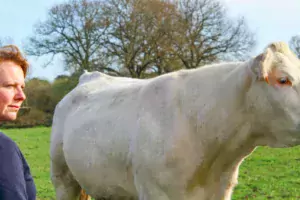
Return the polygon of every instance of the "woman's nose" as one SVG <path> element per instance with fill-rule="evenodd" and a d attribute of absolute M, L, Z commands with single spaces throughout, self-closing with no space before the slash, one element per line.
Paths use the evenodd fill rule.
<path fill-rule="evenodd" d="M 15 99 L 20 101 L 24 101 L 26 98 L 26 96 L 22 88 L 18 88 L 16 91 Z"/>

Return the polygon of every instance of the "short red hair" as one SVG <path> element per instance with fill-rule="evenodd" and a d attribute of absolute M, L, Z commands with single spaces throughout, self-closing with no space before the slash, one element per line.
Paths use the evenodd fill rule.
<path fill-rule="evenodd" d="M 27 60 L 22 54 L 18 47 L 14 45 L 5 45 L 7 46 L 0 47 L 0 63 L 7 61 L 9 61 L 13 62 L 21 67 L 23 71 L 24 75 L 25 78 L 26 76 L 29 65 L 28 61 Z"/>

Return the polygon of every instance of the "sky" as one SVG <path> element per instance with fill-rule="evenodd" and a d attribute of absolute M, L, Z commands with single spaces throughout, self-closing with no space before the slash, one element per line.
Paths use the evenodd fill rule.
<path fill-rule="evenodd" d="M 289 42 L 290 38 L 295 35 L 300 34 L 300 0 L 219 0 L 224 3 L 228 11 L 229 16 L 233 18 L 241 16 L 245 17 L 247 23 L 251 31 L 255 32 L 255 37 L 257 44 L 251 55 L 254 56 L 264 49 L 270 42 L 279 41 Z M 7 41 L 19 46 L 22 49 L 24 42 L 28 37 L 33 35 L 33 27 L 39 20 L 42 21 L 46 20 L 48 10 L 55 4 L 66 2 L 66 0 L 0 0 L 0 38 L 5 38 L 9 37 L 13 41 Z M 58 75 L 68 73 L 64 71 L 62 62 L 59 58 L 54 60 L 52 64 L 46 68 L 42 67 L 46 60 L 42 58 L 27 56 L 31 66 L 30 78 L 37 77 L 51 81 Z"/>

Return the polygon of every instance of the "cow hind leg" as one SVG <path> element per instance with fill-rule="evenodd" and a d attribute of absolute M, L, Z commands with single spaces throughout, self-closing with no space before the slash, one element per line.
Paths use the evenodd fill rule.
<path fill-rule="evenodd" d="M 73 176 L 66 165 L 57 165 L 57 163 L 52 163 L 51 168 L 51 179 L 55 189 L 56 195 L 56 200 L 78 200 L 81 192 L 81 187 L 73 177 Z"/>
<path fill-rule="evenodd" d="M 63 154 L 61 146 L 55 146 L 58 148 L 52 148 L 51 151 L 51 161 L 50 168 L 51 176 L 51 180 L 55 190 L 56 196 L 56 200 L 91 200 L 91 197 L 81 188 L 79 184 L 75 179 L 68 167 L 66 163 L 65 158 Z"/>
<path fill-rule="evenodd" d="M 139 197 L 138 195 L 138 199 L 141 200 L 173 200 L 173 198 L 169 198 L 167 194 L 163 191 L 161 187 L 158 186 L 155 182 L 151 182 L 151 178 L 147 179 L 149 181 L 140 181 L 136 176 L 135 179 L 135 185 L 137 189 Z M 176 197 L 174 200 L 180 199 Z"/>

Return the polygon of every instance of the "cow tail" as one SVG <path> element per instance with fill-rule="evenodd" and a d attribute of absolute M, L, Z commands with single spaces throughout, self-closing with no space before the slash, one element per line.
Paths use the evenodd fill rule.
<path fill-rule="evenodd" d="M 80 196 L 79 200 L 91 200 L 91 196 L 90 196 L 87 194 L 86 193 L 82 188 L 80 192 Z"/>

